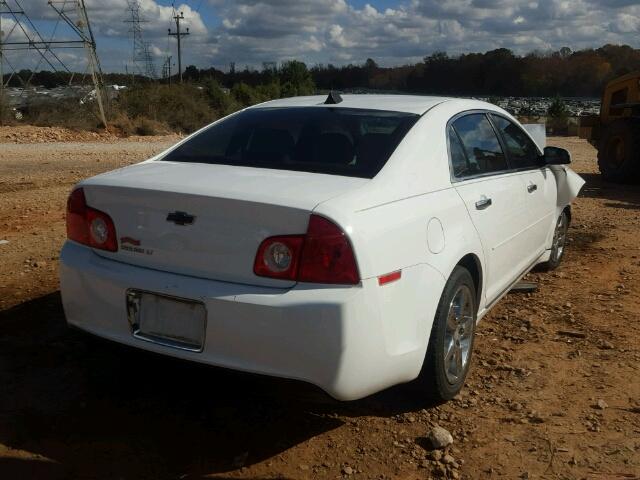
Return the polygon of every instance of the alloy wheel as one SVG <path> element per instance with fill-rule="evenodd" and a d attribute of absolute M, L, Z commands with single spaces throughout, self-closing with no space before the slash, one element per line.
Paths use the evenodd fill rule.
<path fill-rule="evenodd" d="M 462 284 L 454 295 L 450 304 L 447 319 L 444 338 L 444 366 L 447 379 L 452 384 L 457 382 L 460 378 L 464 376 L 470 357 L 474 324 L 474 303 L 472 293 L 468 286 Z"/>
<path fill-rule="evenodd" d="M 563 212 L 558 219 L 555 232 L 554 237 L 552 252 L 552 261 L 556 262 L 562 257 L 566 243 L 567 231 L 568 226 L 567 223 L 567 216 Z"/>

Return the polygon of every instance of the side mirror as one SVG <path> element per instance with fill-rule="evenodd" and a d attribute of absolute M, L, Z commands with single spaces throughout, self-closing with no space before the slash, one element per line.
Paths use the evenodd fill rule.
<path fill-rule="evenodd" d="M 566 165 L 571 163 L 571 154 L 566 149 L 555 147 L 548 147 L 550 146 L 544 148 L 544 160 L 547 165 Z"/>

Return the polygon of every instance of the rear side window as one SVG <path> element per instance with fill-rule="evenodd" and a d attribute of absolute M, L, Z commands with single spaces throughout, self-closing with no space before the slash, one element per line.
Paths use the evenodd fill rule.
<path fill-rule="evenodd" d="M 451 161 L 454 177 L 460 178 L 469 175 L 469 163 L 460 140 L 457 134 L 451 126 L 449 129 L 449 141 Z"/>
<path fill-rule="evenodd" d="M 506 118 L 496 115 L 491 114 L 492 121 L 502 136 L 509 156 L 509 160 L 512 168 L 516 169 L 541 167 L 542 165 L 538 149 L 534 143 L 520 127 Z"/>
<path fill-rule="evenodd" d="M 398 112 L 324 107 L 253 108 L 239 113 L 213 125 L 167 154 L 162 160 L 166 161 L 204 163 L 313 172 L 367 178 L 373 178 L 382 168 L 405 135 L 418 119 L 418 115 Z"/>
<path fill-rule="evenodd" d="M 459 118 L 453 122 L 453 128 L 460 138 L 463 147 L 469 163 L 467 172 L 463 176 L 469 176 L 485 174 L 507 170 L 507 164 L 506 159 L 495 132 L 491 124 L 485 114 L 470 114 Z"/>

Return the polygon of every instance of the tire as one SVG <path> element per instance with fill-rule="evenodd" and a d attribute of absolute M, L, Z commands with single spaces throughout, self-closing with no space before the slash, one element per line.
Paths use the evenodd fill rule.
<path fill-rule="evenodd" d="M 566 242 L 569 223 L 569 217 L 565 209 L 560 215 L 557 220 L 553 238 L 551 252 L 549 260 L 539 265 L 537 269 L 544 271 L 551 271 L 557 268 L 561 264 L 566 248 Z"/>
<path fill-rule="evenodd" d="M 634 183 L 640 180 L 640 120 L 631 118 L 617 120 L 605 129 L 598 145 L 598 165 L 604 180 L 616 183 Z"/>
<path fill-rule="evenodd" d="M 416 383 L 421 393 L 431 403 L 442 403 L 452 399 L 463 387 L 469 368 L 473 349 L 477 314 L 476 289 L 471 275 L 468 270 L 458 265 L 454 270 L 446 284 L 438 305 L 423 366 Z M 452 323 L 448 321 L 450 313 L 464 321 Z M 460 304 L 461 308 L 455 308 L 456 304 Z M 461 356 L 457 357 L 456 352 L 460 352 Z M 455 362 L 456 358 L 460 358 L 460 362 Z"/>

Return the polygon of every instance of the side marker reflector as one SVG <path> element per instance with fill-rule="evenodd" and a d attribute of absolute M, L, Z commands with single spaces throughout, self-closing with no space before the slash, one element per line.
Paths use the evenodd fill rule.
<path fill-rule="evenodd" d="M 393 272 L 378 277 L 378 282 L 380 286 L 382 286 L 389 283 L 394 282 L 400 279 L 402 274 L 401 270 Z"/>

